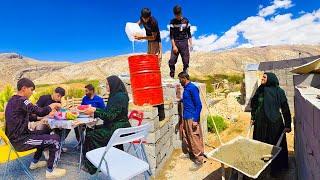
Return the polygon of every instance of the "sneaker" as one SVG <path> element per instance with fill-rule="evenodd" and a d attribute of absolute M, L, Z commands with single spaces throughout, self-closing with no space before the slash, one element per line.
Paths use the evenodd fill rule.
<path fill-rule="evenodd" d="M 33 170 L 39 168 L 46 167 L 47 166 L 47 162 L 45 161 L 38 161 L 37 163 L 31 162 L 31 163 L 29 167 L 32 171 Z"/>
<path fill-rule="evenodd" d="M 203 166 L 203 163 L 197 163 L 193 162 L 192 166 L 188 169 L 191 171 L 197 171 L 199 169 Z"/>
<path fill-rule="evenodd" d="M 62 177 L 66 175 L 66 171 L 65 169 L 55 168 L 54 168 L 52 172 L 46 171 L 46 178 L 49 179 Z"/>
<path fill-rule="evenodd" d="M 44 157 L 47 161 L 49 158 L 49 150 L 46 150 L 44 151 L 43 152 Z"/>
<path fill-rule="evenodd" d="M 178 157 L 182 159 L 186 159 L 190 158 L 190 155 L 189 154 L 185 154 L 183 153 Z"/>

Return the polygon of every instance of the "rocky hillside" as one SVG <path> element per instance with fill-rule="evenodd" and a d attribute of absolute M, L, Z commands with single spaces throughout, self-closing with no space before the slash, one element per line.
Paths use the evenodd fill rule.
<path fill-rule="evenodd" d="M 0 88 L 6 84 L 8 83 L 12 84 L 16 82 L 16 80 L 22 77 L 27 77 L 32 79 L 36 79 L 44 74 L 48 72 L 53 72 L 60 69 L 64 68 L 70 65 L 69 63 L 62 63 L 52 62 L 38 61 L 30 58 L 24 57 L 18 54 L 14 53 L 2 53 L 0 56 Z"/>
<path fill-rule="evenodd" d="M 0 81 L 12 83 L 18 78 L 24 76 L 30 77 L 38 84 L 51 84 L 76 79 L 104 79 L 109 75 L 116 74 L 116 75 L 128 73 L 128 65 L 127 61 L 128 55 L 106 58 L 74 64 L 68 63 L 63 63 L 41 62 L 19 56 L 15 54 L 5 54 L 4 56 L 0 55 L 0 74 L 3 78 Z M 304 57 L 316 55 L 320 55 L 320 45 L 316 46 L 308 45 L 287 45 L 285 46 L 271 46 L 235 49 L 221 52 L 194 52 L 191 54 L 190 67 L 190 74 L 200 76 L 218 73 L 241 73 L 245 64 L 252 63 L 256 63 L 264 61 L 269 61 L 298 58 L 301 52 L 300 57 Z M 162 70 L 163 76 L 167 77 L 169 73 L 169 69 L 167 64 L 170 54 L 167 53 L 163 55 Z M 177 71 L 180 71 L 182 66 L 180 58 L 179 60 Z"/>

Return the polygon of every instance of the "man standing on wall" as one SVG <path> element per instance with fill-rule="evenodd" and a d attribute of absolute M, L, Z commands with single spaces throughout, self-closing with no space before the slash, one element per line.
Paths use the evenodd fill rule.
<path fill-rule="evenodd" d="M 137 23 L 140 25 L 143 25 L 146 31 L 146 36 L 135 36 L 135 39 L 140 40 L 144 39 L 149 41 L 148 42 L 148 54 L 154 54 L 158 56 L 159 66 L 160 68 L 161 66 L 162 52 L 162 48 L 160 34 L 158 23 L 156 19 L 152 16 L 151 15 L 151 10 L 147 8 L 143 8 L 141 11 L 141 15 L 140 19 Z M 164 104 L 162 104 L 157 106 L 158 110 L 159 118 L 160 121 L 164 119 L 165 119 L 165 117 Z"/>
<path fill-rule="evenodd" d="M 175 72 L 175 65 L 177 62 L 177 60 L 180 53 L 182 59 L 183 65 L 183 72 L 187 72 L 189 65 L 190 54 L 190 50 L 189 47 L 192 47 L 192 38 L 190 28 L 189 20 L 186 18 L 182 16 L 182 8 L 178 5 L 173 8 L 173 11 L 175 18 L 171 20 L 170 25 L 170 37 L 172 46 L 171 55 L 169 62 L 170 73 L 170 77 L 174 78 Z"/>

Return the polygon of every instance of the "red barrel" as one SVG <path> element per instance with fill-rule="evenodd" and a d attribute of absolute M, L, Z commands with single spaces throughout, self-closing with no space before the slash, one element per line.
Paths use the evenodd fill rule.
<path fill-rule="evenodd" d="M 155 105 L 163 104 L 163 92 L 161 80 L 161 75 L 160 68 L 158 62 L 158 57 L 155 55 L 151 55 L 135 55 L 128 58 L 130 74 L 131 85 L 133 96 L 133 100 L 135 105 L 142 105 L 146 104 Z"/>

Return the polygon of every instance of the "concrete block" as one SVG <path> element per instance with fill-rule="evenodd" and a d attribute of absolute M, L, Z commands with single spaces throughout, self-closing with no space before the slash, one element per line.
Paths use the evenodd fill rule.
<path fill-rule="evenodd" d="M 169 131 L 168 129 L 167 133 L 156 142 L 154 143 L 150 143 L 147 138 L 147 140 L 148 144 L 145 144 L 145 148 L 146 152 L 147 153 L 154 157 L 156 157 L 162 150 L 163 148 L 164 150 L 164 146 L 167 142 L 171 143 L 171 137 L 172 137 L 174 133 L 173 129 L 172 129 Z"/>
<path fill-rule="evenodd" d="M 152 119 L 143 119 L 142 124 L 150 123 L 151 125 L 151 127 L 150 132 L 154 132 L 160 128 L 159 117 L 157 116 L 156 118 Z"/>
<path fill-rule="evenodd" d="M 313 125 L 314 129 L 313 127 L 314 136 L 319 138 L 320 136 L 320 110 L 315 107 L 314 108 L 313 112 L 314 114 L 313 118 L 314 118 Z M 320 150 L 320 145 L 319 148 Z"/>
<path fill-rule="evenodd" d="M 138 106 L 131 103 L 129 106 L 129 111 L 136 110 L 143 111 L 144 113 L 144 119 L 153 119 L 157 117 L 158 115 L 158 109 L 157 107 L 149 106 Z"/>
<path fill-rule="evenodd" d="M 168 151 L 161 160 L 157 167 L 156 172 L 157 170 L 156 174 L 158 174 L 170 158 L 172 154 L 174 148 L 172 147 L 174 146 L 170 146 Z"/>
<path fill-rule="evenodd" d="M 304 121 L 306 125 L 305 128 L 308 128 L 304 130 L 308 131 L 312 131 L 313 133 L 313 124 L 314 126 L 313 119 L 314 121 L 313 116 L 314 118 L 313 111 L 313 106 L 310 102 L 306 101 L 305 102 L 305 106 L 301 107 L 303 108 L 304 116 L 303 121 Z"/>
<path fill-rule="evenodd" d="M 160 158 L 163 159 L 167 154 L 170 150 L 170 147 L 172 147 L 172 141 L 171 136 L 164 144 L 163 146 L 162 144 L 162 147 L 160 151 Z"/>
<path fill-rule="evenodd" d="M 173 127 L 177 125 L 179 122 L 179 115 L 173 115 L 170 120 L 171 124 L 172 127 L 173 125 Z"/>
<path fill-rule="evenodd" d="M 172 144 L 173 144 L 174 149 L 181 149 L 182 147 L 182 141 L 180 140 L 173 140 Z"/>

